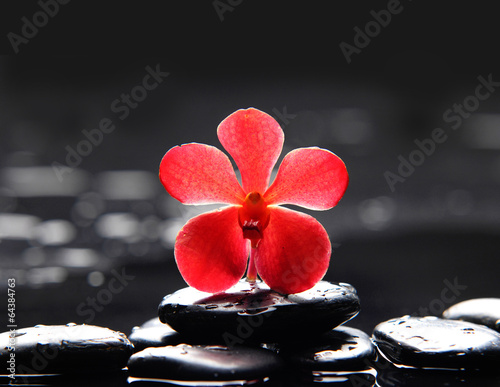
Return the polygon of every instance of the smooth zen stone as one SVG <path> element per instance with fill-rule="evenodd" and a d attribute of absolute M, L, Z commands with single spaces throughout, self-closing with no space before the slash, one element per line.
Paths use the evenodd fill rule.
<path fill-rule="evenodd" d="M 356 290 L 349 284 L 321 281 L 308 291 L 296 294 L 284 295 L 272 290 L 261 282 L 253 283 L 243 280 L 224 293 L 212 294 L 198 291 L 191 287 L 185 288 L 165 297 L 161 303 L 158 311 L 160 320 L 185 335 L 216 338 L 226 345 L 240 344 L 246 341 L 280 341 L 293 340 L 322 334 L 351 319 L 359 312 L 360 305 Z"/>
<path fill-rule="evenodd" d="M 468 321 L 473 323 L 485 325 L 500 332 L 500 298 L 479 298 L 465 301 L 455 304 L 443 312 L 443 317 L 447 319 L 460 320 Z"/>
<path fill-rule="evenodd" d="M 39 325 L 30 328 L 18 329 L 13 333 L 5 332 L 0 334 L 0 362 L 5 365 L 13 352 L 15 354 L 16 374 L 37 374 L 117 371 L 124 367 L 133 351 L 133 346 L 124 334 L 107 328 L 89 325 L 67 324 L 69 325 L 51 326 Z M 15 351 L 11 350 L 15 347 Z"/>
<path fill-rule="evenodd" d="M 500 333 L 484 326 L 462 321 L 441 319 L 436 317 L 413 317 L 405 316 L 384 322 L 376 326 L 373 333 L 373 337 L 381 353 L 389 360 L 397 366 L 423 368 L 448 369 L 463 369 L 472 370 L 496 367 L 500 364 Z"/>
<path fill-rule="evenodd" d="M 164 325 L 159 319 L 158 317 L 155 317 L 151 318 L 140 325 L 137 327 L 142 328 L 147 328 L 160 326 Z"/>
<path fill-rule="evenodd" d="M 134 346 L 134 351 L 137 352 L 149 347 L 158 347 L 170 345 L 176 345 L 183 342 L 182 335 L 173 329 L 168 325 L 161 322 L 157 317 L 146 322 L 140 326 L 133 327 L 131 334 L 128 335 L 128 338 Z"/>
<path fill-rule="evenodd" d="M 153 348 L 148 348 L 131 356 L 128 365 L 130 375 L 134 377 L 151 378 L 158 378 L 185 381 L 251 381 L 260 380 L 275 375 L 283 369 L 283 363 L 279 356 L 272 352 L 264 349 L 239 346 L 232 348 L 221 346 L 193 346 L 185 344 L 176 346 L 169 346 Z"/>
<path fill-rule="evenodd" d="M 286 357 L 289 362 L 297 368 L 309 371 L 358 371 L 370 369 L 377 357 L 377 351 L 369 336 L 361 330 L 349 327 L 340 326 L 316 339 L 307 343 L 295 344 L 282 348 L 280 354 Z"/>

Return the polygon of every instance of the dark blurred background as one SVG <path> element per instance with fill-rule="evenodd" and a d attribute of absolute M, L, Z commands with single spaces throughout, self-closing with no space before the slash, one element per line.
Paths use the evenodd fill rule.
<path fill-rule="evenodd" d="M 350 185 L 339 205 L 330 211 L 313 213 L 329 232 L 334 252 L 326 280 L 350 283 L 357 288 L 362 304 L 361 314 L 348 324 L 370 332 L 378 322 L 406 314 L 438 314 L 453 303 L 474 297 L 499 297 L 500 171 L 500 91 L 494 82 L 500 82 L 497 15 L 490 6 L 469 3 L 404 1 L 360 3 L 218 1 L 153 3 L 80 2 L 74 1 L 49 7 L 54 16 L 43 16 L 41 2 L 25 2 L 2 12 L 0 75 L 0 288 L 6 292 L 7 278 L 16 278 L 16 320 L 19 328 L 37 324 L 90 323 L 129 332 L 131 328 L 156 315 L 156 309 L 163 296 L 186 285 L 177 271 L 172 250 L 176 232 L 186 220 L 207 208 L 181 206 L 165 192 L 157 177 L 159 161 L 173 145 L 194 141 L 219 146 L 215 130 L 222 119 L 239 108 L 255 107 L 275 116 L 285 132 L 285 152 L 298 147 L 315 145 L 330 149 L 344 160 L 350 174 Z M 157 73 L 148 80 L 151 91 L 142 87 L 145 76 Z M 341 44 L 353 51 L 346 59 Z M 427 144 L 427 155 L 416 144 Z M 436 132 L 441 142 L 430 140 Z M 97 130 L 103 124 L 110 133 Z"/>

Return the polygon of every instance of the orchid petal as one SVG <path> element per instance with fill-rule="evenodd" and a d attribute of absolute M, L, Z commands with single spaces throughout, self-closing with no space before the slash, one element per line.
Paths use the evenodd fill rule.
<path fill-rule="evenodd" d="M 241 173 L 243 190 L 248 193 L 253 191 L 263 193 L 267 188 L 272 170 L 282 150 L 284 135 L 282 129 L 274 118 L 263 112 L 253 108 L 237 110 L 219 124 L 217 133 L 221 143 L 235 161 Z"/>
<path fill-rule="evenodd" d="M 299 148 L 292 151 L 285 156 L 280 166 L 275 179 L 264 195 L 264 199 L 268 205 L 287 204 L 296 205 L 315 210 L 323 210 L 330 209 L 338 203 L 347 188 L 349 178 L 346 168 L 342 160 L 332 152 L 315 147 L 309 148 Z"/>
<path fill-rule="evenodd" d="M 241 279 L 245 272 L 250 247 L 248 241 L 244 239 L 241 228 L 238 224 L 238 206 L 230 206 L 224 208 L 199 215 L 189 220 L 179 232 L 176 240 L 174 252 L 176 261 L 180 272 L 185 281 L 191 286 L 201 291 L 215 293 L 223 291 L 234 285 Z"/>
<path fill-rule="evenodd" d="M 164 156 L 160 165 L 160 180 L 170 195 L 185 204 L 211 204 L 216 203 L 241 204 L 245 198 L 245 194 L 239 184 L 230 160 L 223 152 L 212 146 L 195 143 L 191 143 L 171 148 Z"/>
<path fill-rule="evenodd" d="M 318 281 L 322 279 L 328 269 L 331 251 L 331 244 L 327 233 L 321 224 L 311 216 L 285 208 L 277 207 L 270 207 L 271 211 L 269 224 L 265 230 L 263 237 L 256 249 L 254 257 L 257 271 L 264 282 L 272 289 L 285 294 L 298 293 L 313 287 Z"/>

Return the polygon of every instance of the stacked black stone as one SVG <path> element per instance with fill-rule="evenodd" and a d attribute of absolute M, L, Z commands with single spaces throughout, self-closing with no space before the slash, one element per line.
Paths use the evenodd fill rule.
<path fill-rule="evenodd" d="M 0 334 L 0 361 L 13 366 L 9 372 L 16 375 L 16 382 L 47 383 L 35 375 L 63 378 L 49 381 L 72 384 L 97 375 L 104 385 L 140 385 L 158 380 L 175 385 L 237 385 L 276 382 L 280 385 L 301 386 L 333 382 L 337 385 L 362 386 L 420 386 L 440 379 L 445 385 L 486 386 L 500 382 L 496 375 L 500 358 L 499 308 L 499 299 L 480 299 L 465 301 L 451 307 L 443 313 L 443 318 L 431 316 L 417 317 L 406 316 L 382 322 L 375 327 L 371 338 L 360 330 L 342 325 L 357 315 L 360 307 L 356 291 L 350 284 L 321 282 L 311 289 L 299 294 L 283 295 L 271 290 L 265 284 L 242 281 L 229 291 L 213 295 L 186 288 L 165 297 L 158 309 L 159 316 L 133 329 L 128 338 L 122 333 L 98 326 L 72 324 L 53 326 L 39 325 L 31 328 L 17 329 Z M 5 373 L 0 379 L 10 382 L 9 376 Z"/>
<path fill-rule="evenodd" d="M 356 290 L 350 284 L 321 281 L 310 290 L 298 294 L 284 295 L 274 291 L 261 282 L 252 283 L 242 280 L 234 287 L 223 293 L 209 294 L 187 287 L 165 297 L 158 308 L 159 319 L 154 319 L 133 330 L 129 338 L 138 349 L 147 348 L 132 355 L 128 363 L 129 374 L 136 380 L 146 380 L 150 378 L 191 381 L 227 381 L 251 383 L 287 378 L 288 386 L 318 381 L 324 382 L 341 374 L 347 382 L 351 376 L 368 385 L 375 383 L 375 373 L 372 367 L 377 355 L 369 336 L 356 328 L 338 327 L 358 314 L 360 306 Z"/>
<path fill-rule="evenodd" d="M 356 290 L 350 284 L 321 281 L 310 290 L 297 294 L 283 295 L 272 290 L 261 282 L 251 283 L 243 280 L 225 293 L 213 294 L 204 293 L 188 287 L 165 297 L 159 307 L 159 318 L 154 318 L 133 329 L 128 338 L 122 333 L 98 326 L 72 324 L 26 328 L 0 334 L 0 360 L 9 365 L 10 358 L 16 378 L 29 383 L 75 383 L 100 374 L 99 379 L 114 385 L 139 384 L 161 379 L 164 383 L 198 385 L 207 382 L 211 385 L 250 384 L 273 381 L 286 381 L 287 385 L 301 385 L 318 381 L 325 382 L 340 375 L 346 380 L 371 385 L 375 382 L 375 372 L 372 365 L 376 357 L 376 350 L 368 335 L 357 329 L 340 326 L 358 314 L 360 306 Z"/>
<path fill-rule="evenodd" d="M 225 292 L 217 294 L 210 294 L 198 291 L 190 287 L 182 289 L 164 298 L 159 307 L 158 312 L 160 320 L 174 329 L 190 337 L 208 338 L 216 340 L 227 345 L 249 342 L 278 341 L 295 340 L 327 332 L 351 319 L 358 314 L 360 307 L 356 291 L 351 285 L 343 283 L 337 284 L 321 281 L 311 289 L 301 293 L 284 295 L 272 290 L 263 283 L 252 283 L 242 280 L 237 285 Z"/>

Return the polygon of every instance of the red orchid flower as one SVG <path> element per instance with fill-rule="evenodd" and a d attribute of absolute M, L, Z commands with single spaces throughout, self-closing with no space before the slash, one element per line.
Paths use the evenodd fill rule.
<path fill-rule="evenodd" d="M 241 174 L 242 185 L 238 181 L 230 160 L 223 152 L 212 146 L 196 143 L 191 143 L 171 148 L 162 159 L 160 166 L 160 180 L 170 195 L 185 204 L 205 204 L 222 203 L 230 205 L 189 219 L 177 235 L 174 252 L 180 273 L 189 285 L 199 290 L 212 293 L 224 291 L 237 283 L 247 270 L 247 279 L 254 282 L 258 275 L 272 289 L 285 294 L 301 292 L 313 287 L 322 278 L 328 269 L 331 252 L 331 244 L 327 233 L 321 224 L 311 216 L 278 205 L 289 204 L 316 210 L 330 209 L 338 203 L 347 188 L 348 174 L 343 161 L 330 151 L 316 147 L 295 149 L 284 157 L 273 183 L 269 186 L 271 172 L 282 150 L 284 133 L 276 120 L 262 111 L 251 108 L 236 111 L 223 120 L 216 131 L 223 146 L 233 158 Z"/>

